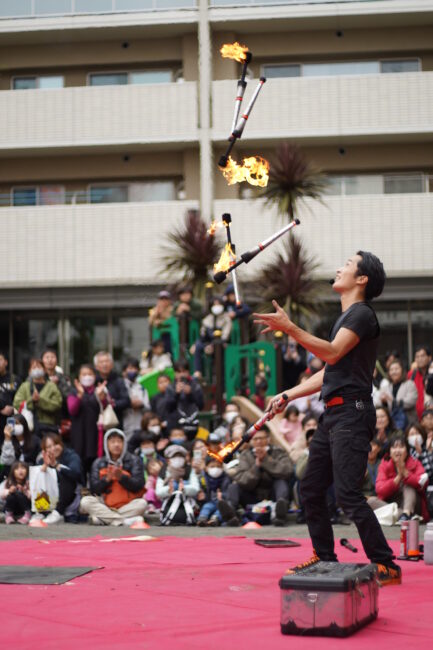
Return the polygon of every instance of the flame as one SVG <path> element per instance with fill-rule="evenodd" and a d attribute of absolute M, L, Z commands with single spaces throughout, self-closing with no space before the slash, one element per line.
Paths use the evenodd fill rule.
<path fill-rule="evenodd" d="M 236 42 L 232 44 L 225 44 L 221 47 L 220 52 L 223 58 L 228 58 L 233 59 L 241 63 L 245 62 L 246 58 L 246 54 L 249 48 Z"/>
<path fill-rule="evenodd" d="M 232 249 L 230 244 L 227 243 L 224 248 L 222 252 L 219 260 L 214 266 L 214 273 L 217 273 L 221 271 L 227 271 L 230 267 L 230 266 L 236 262 L 236 256 Z"/>
<path fill-rule="evenodd" d="M 234 441 L 229 443 L 222 448 L 216 453 L 212 452 L 213 451 L 208 450 L 207 454 L 216 460 L 220 462 L 224 462 L 224 460 L 229 453 L 235 448 L 238 443 L 238 441 Z"/>
<path fill-rule="evenodd" d="M 222 221 L 219 222 L 215 221 L 213 221 L 209 229 L 207 231 L 208 234 L 212 236 L 215 235 L 217 229 L 225 226 L 225 223 Z"/>
<path fill-rule="evenodd" d="M 223 174 L 229 185 L 240 183 L 245 181 L 254 186 L 266 187 L 269 179 L 269 162 L 260 156 L 254 156 L 243 159 L 242 165 L 240 165 L 229 156 L 227 164 L 225 167 L 220 167 Z"/>

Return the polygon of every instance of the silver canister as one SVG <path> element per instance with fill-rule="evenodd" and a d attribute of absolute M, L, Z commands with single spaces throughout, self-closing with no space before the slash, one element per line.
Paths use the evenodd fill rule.
<path fill-rule="evenodd" d="M 419 522 L 416 518 L 415 520 L 409 520 L 408 537 L 408 541 L 407 545 L 409 557 L 417 557 L 420 555 L 419 546 Z"/>

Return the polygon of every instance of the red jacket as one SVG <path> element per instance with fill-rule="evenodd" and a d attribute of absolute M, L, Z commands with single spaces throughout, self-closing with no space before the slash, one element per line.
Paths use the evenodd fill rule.
<path fill-rule="evenodd" d="M 379 465 L 376 483 L 376 493 L 379 499 L 386 501 L 390 501 L 399 488 L 394 481 L 397 474 L 394 463 L 390 458 L 389 460 L 383 459 Z M 428 481 L 422 488 L 419 482 L 421 475 L 426 472 L 420 461 L 408 455 L 405 466 L 409 474 L 403 481 L 404 484 L 412 487 L 421 495 L 421 512 L 423 519 L 427 522 L 430 518 L 428 512 L 426 500 L 426 488 Z"/>
<path fill-rule="evenodd" d="M 416 408 L 417 416 L 420 421 L 424 410 L 424 404 L 425 398 L 424 394 L 425 390 L 424 383 L 425 378 L 417 368 L 415 371 L 411 370 L 407 373 L 407 379 L 413 380 L 416 386 L 418 393 L 418 398 L 416 404 Z"/>

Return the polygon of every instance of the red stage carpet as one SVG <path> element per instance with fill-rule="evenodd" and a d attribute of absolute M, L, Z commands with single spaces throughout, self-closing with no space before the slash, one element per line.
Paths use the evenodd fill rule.
<path fill-rule="evenodd" d="M 102 566 L 106 567 L 60 586 L 18 585 L 0 585 L 0 635 L 2 648 L 45 650 L 157 649 L 162 650 L 264 649 L 303 648 L 333 648 L 342 646 L 364 650 L 369 647 L 422 650 L 433 647 L 433 567 L 418 563 L 402 562 L 405 584 L 381 589 L 379 596 L 379 619 L 348 639 L 335 639 L 288 637 L 280 634 L 279 623 L 280 599 L 278 580 L 287 567 L 310 557 L 311 542 L 304 540 L 300 548 L 270 549 L 255 545 L 252 539 L 238 537 L 181 539 L 171 537 L 149 542 L 129 541 L 104 542 L 99 538 L 78 541 L 43 541 L 29 540 L 0 543 L 1 563 L 10 565 L 69 566 Z M 364 553 L 353 554 L 341 548 L 340 559 L 344 561 L 365 561 Z"/>

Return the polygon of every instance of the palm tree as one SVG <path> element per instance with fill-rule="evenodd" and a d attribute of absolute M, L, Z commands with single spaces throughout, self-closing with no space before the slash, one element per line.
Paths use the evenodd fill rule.
<path fill-rule="evenodd" d="M 202 296 L 204 289 L 204 285 L 208 281 L 210 272 L 220 253 L 220 246 L 216 237 L 208 234 L 208 225 L 201 217 L 198 210 L 188 210 L 184 222 L 180 227 L 167 235 L 168 245 L 162 247 L 166 252 L 162 259 L 165 264 L 165 272 L 171 275 L 176 274 L 181 274 L 181 283 L 192 284 L 195 295 Z"/>
<path fill-rule="evenodd" d="M 308 197 L 320 200 L 326 187 L 326 177 L 308 161 L 296 145 L 285 142 L 277 148 L 275 159 L 271 161 L 268 186 L 261 196 L 265 196 L 268 204 L 276 204 L 280 215 L 286 215 L 291 220 L 296 216 L 297 202 Z"/>
<path fill-rule="evenodd" d="M 322 282 L 313 276 L 319 265 L 307 253 L 302 243 L 294 235 L 288 239 L 287 249 L 283 253 L 279 253 L 275 256 L 274 260 L 264 267 L 256 281 L 257 291 L 267 305 L 274 299 L 284 306 L 289 316 L 294 322 L 299 323 L 302 318 L 310 320 L 312 316 L 320 313 L 320 303 L 318 299 L 318 294 L 323 286 Z"/>

